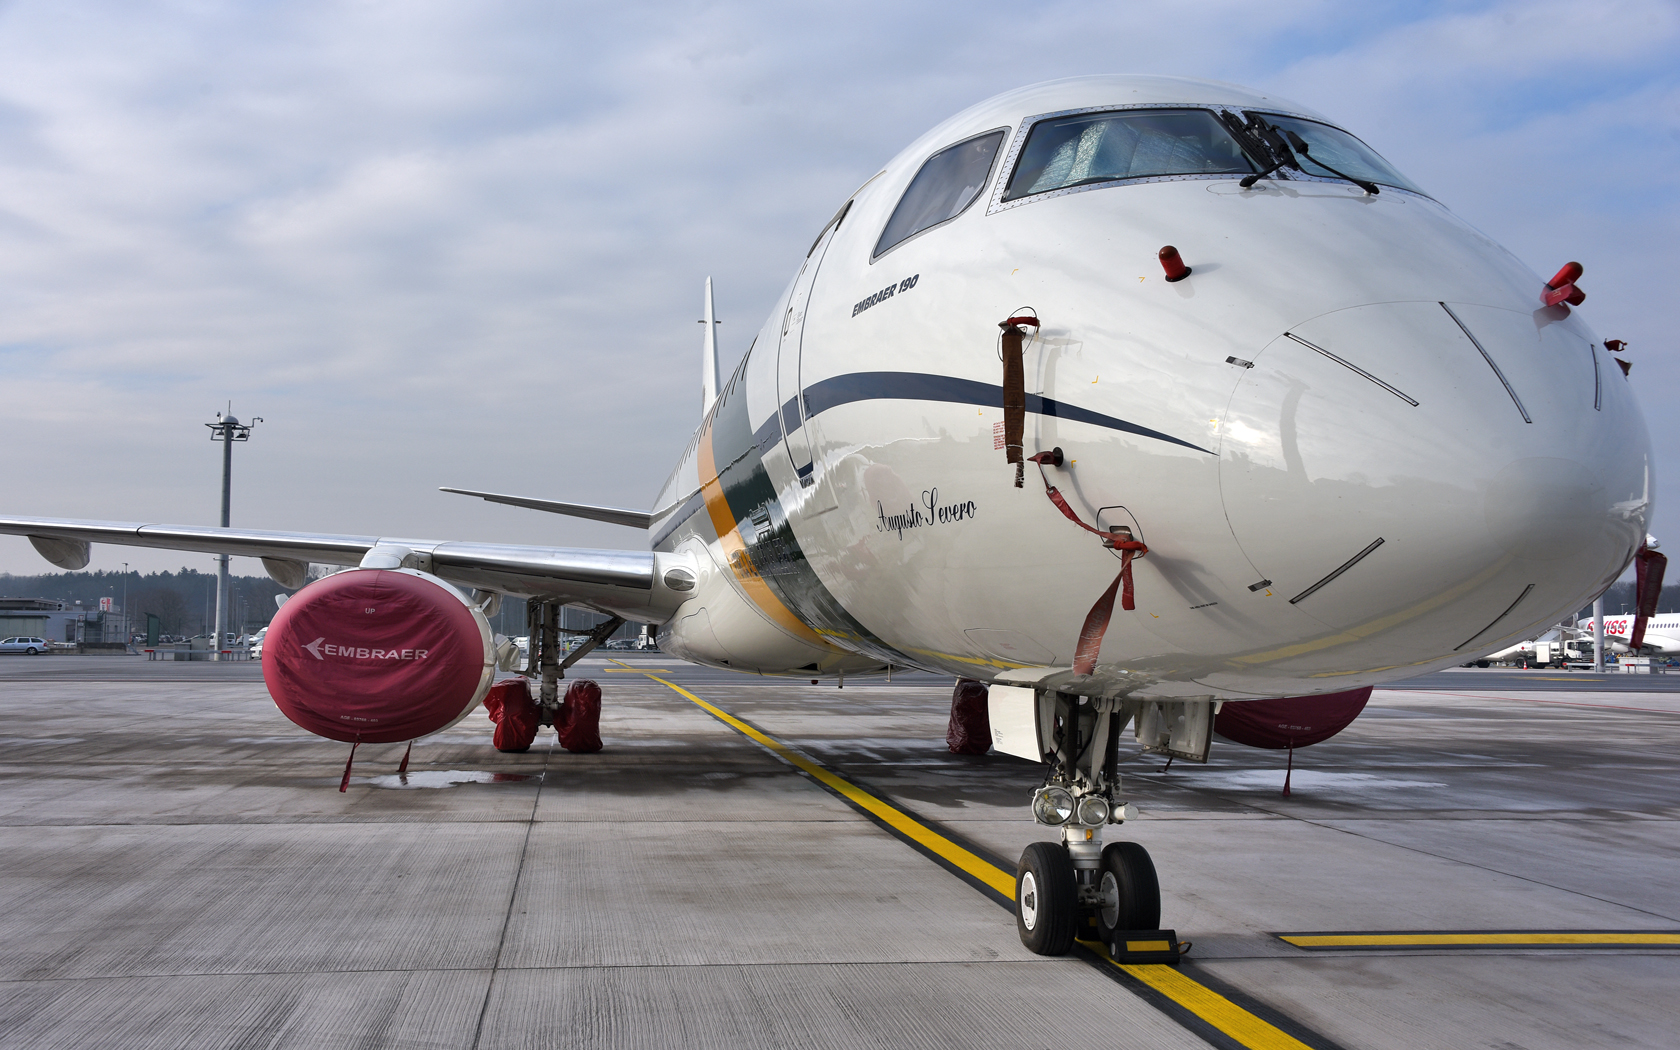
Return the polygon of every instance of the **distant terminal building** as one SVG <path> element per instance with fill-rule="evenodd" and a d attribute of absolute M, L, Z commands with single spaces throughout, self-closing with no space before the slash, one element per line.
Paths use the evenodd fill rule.
<path fill-rule="evenodd" d="M 96 606 L 90 609 L 79 603 L 50 599 L 9 597 L 0 597 L 0 638 L 18 636 L 40 637 L 53 642 L 76 644 L 120 640 L 120 615 L 112 616 Z M 113 629 L 113 637 L 105 639 L 108 618 Z"/>
<path fill-rule="evenodd" d="M 0 597 L 0 637 L 31 636 L 57 641 L 75 641 L 78 610 L 63 601 L 45 599 Z"/>

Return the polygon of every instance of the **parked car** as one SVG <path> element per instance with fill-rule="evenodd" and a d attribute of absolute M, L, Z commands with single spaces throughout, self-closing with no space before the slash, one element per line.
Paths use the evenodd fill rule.
<path fill-rule="evenodd" d="M 50 650 L 48 644 L 43 638 L 26 636 L 18 636 L 0 639 L 0 653 L 22 653 L 30 655 L 44 654 Z"/>

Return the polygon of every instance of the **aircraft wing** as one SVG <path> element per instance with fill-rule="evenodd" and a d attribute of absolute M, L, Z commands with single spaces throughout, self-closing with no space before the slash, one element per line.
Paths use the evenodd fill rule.
<path fill-rule="evenodd" d="M 423 570 L 457 585 L 528 598 L 538 598 L 588 606 L 636 620 L 664 622 L 688 595 L 665 586 L 663 574 L 681 563 L 681 556 L 618 550 L 544 547 L 350 535 L 302 533 L 200 526 L 41 518 L 0 517 L 0 534 L 25 535 L 45 558 L 61 568 L 76 570 L 87 566 L 92 542 L 262 558 L 269 573 L 287 587 L 303 586 L 308 563 L 355 566 L 377 547 L 404 566 Z"/>

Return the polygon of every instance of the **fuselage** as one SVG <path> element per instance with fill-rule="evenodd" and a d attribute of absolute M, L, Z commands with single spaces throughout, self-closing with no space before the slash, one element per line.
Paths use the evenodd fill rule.
<path fill-rule="evenodd" d="M 1099 77 L 1053 82 L 1002 95 L 949 119 L 906 149 L 854 195 L 818 240 L 696 434 L 655 505 L 650 544 L 693 567 L 694 590 L 662 634 L 662 645 L 684 658 L 765 674 L 860 673 L 896 664 L 988 680 L 1017 667 L 1069 667 L 1086 615 L 1120 570 L 1118 555 L 1058 511 L 1031 461 L 1020 488 L 1002 449 L 1000 321 L 1035 314 L 1025 351 L 1026 455 L 1062 449 L 1063 465 L 1041 467 L 1081 519 L 1104 530 L 1122 524 L 1149 548 L 1134 566 L 1136 609 L 1114 609 L 1099 661 L 1144 683 L 1141 695 L 1245 697 L 1343 690 L 1463 663 L 1572 613 L 1617 577 L 1643 539 L 1652 504 L 1648 434 L 1623 375 L 1576 312 L 1539 303 L 1542 278 L 1427 195 L 1388 184 L 1375 196 L 1346 181 L 1294 172 L 1241 187 L 1238 174 L 1201 172 L 1096 181 L 1033 194 L 1021 183 L 1034 127 L 1071 112 L 1233 111 L 1324 121 L 1301 107 L 1229 86 L 1168 78 Z M 996 150 L 973 201 L 924 231 L 888 245 L 902 197 L 930 158 L 964 142 Z M 1168 283 L 1156 252 L 1177 246 L 1192 275 Z M 1071 140 L 1056 163 L 1089 163 L 1083 139 Z"/>

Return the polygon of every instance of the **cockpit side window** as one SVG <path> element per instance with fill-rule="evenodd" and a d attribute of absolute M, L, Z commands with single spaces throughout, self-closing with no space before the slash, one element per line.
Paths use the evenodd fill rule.
<path fill-rule="evenodd" d="M 1191 174 L 1248 174 L 1257 170 L 1227 130 L 1205 109 L 1163 109 L 1078 114 L 1041 121 L 1032 127 L 1002 200 L 1006 201 L 1094 182 Z"/>
<path fill-rule="evenodd" d="M 1265 113 L 1264 118 L 1282 130 L 1295 133 L 1309 144 L 1306 159 L 1301 159 L 1302 171 L 1307 175 L 1323 176 L 1327 173 L 1313 161 L 1318 160 L 1341 173 L 1422 194 L 1422 190 L 1402 175 L 1380 156 L 1351 134 L 1329 125 L 1294 117 Z"/>
<path fill-rule="evenodd" d="M 910 237 L 955 218 L 977 198 L 986 184 L 1007 129 L 999 129 L 948 147 L 928 159 L 910 183 L 883 231 L 872 256 L 878 257 Z"/>

